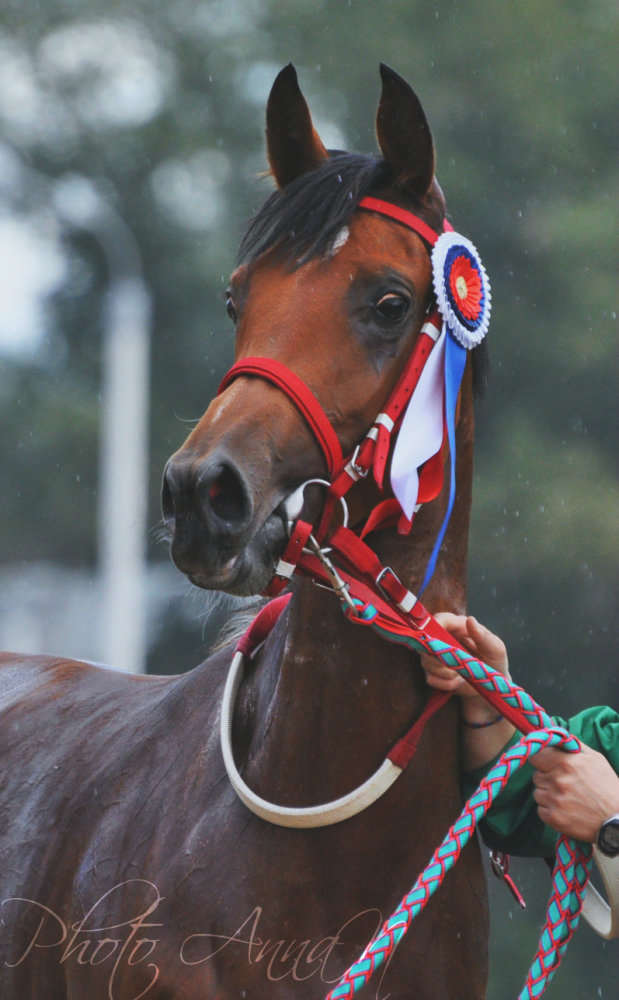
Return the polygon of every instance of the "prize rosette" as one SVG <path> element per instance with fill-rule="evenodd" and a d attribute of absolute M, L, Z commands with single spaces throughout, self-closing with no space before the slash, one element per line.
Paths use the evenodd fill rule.
<path fill-rule="evenodd" d="M 471 349 L 480 343 L 488 332 L 491 302 L 489 280 L 476 248 L 469 240 L 455 232 L 446 232 L 439 237 L 432 251 L 433 279 L 438 308 L 451 333 L 464 348 Z"/>

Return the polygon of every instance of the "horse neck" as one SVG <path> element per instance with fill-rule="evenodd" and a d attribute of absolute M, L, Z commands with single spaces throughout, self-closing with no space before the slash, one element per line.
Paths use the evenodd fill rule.
<path fill-rule="evenodd" d="M 297 580 L 289 608 L 256 658 L 255 668 L 239 702 L 238 748 L 249 762 L 248 778 L 257 791 L 283 804 L 297 804 L 302 796 L 307 803 L 341 795 L 366 778 L 422 710 L 429 694 L 417 656 L 403 647 L 388 642 L 370 629 L 347 622 L 334 595 L 306 580 Z M 435 573 L 422 599 L 430 611 L 445 609 L 461 612 L 465 609 L 467 541 L 471 496 L 473 427 L 472 406 L 462 404 L 457 433 L 457 496 Z M 421 510 L 409 538 L 399 535 L 396 529 L 380 531 L 368 541 L 385 566 L 389 565 L 413 592 L 419 586 L 447 506 L 448 474 L 441 495 Z"/>

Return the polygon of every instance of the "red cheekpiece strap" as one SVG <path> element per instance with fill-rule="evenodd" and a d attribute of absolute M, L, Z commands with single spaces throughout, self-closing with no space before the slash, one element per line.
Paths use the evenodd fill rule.
<path fill-rule="evenodd" d="M 272 579 L 264 591 L 265 595 L 272 598 L 277 596 L 289 585 L 292 574 L 296 568 L 312 530 L 312 524 L 298 519 L 293 526 L 288 543 L 281 557 Z M 282 575 L 280 570 L 283 562 L 286 570 Z"/>
<path fill-rule="evenodd" d="M 422 371 L 435 343 L 434 339 L 427 332 L 421 332 L 416 341 L 411 355 L 383 411 L 393 422 L 394 428 L 398 426 L 420 378 Z M 388 431 L 384 425 L 379 425 L 374 460 L 374 475 L 378 486 L 382 489 L 385 471 L 390 451 L 392 431 Z"/>
<path fill-rule="evenodd" d="M 260 377 L 276 386 L 293 401 L 311 429 L 322 451 L 331 479 L 343 466 L 343 456 L 339 441 L 318 399 L 298 376 L 282 364 L 274 359 L 263 357 L 249 357 L 242 359 L 233 366 L 224 377 L 219 387 L 218 394 L 222 393 L 236 378 L 244 376 Z"/>

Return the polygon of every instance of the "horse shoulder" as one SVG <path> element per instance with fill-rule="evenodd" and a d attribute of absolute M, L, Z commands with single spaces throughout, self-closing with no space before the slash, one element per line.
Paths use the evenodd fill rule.
<path fill-rule="evenodd" d="M 13 851 L 27 829 L 33 849 L 30 870 L 35 871 L 44 853 L 49 858 L 53 843 L 64 835 L 83 841 L 110 838 L 110 851 L 115 854 L 113 837 L 137 843 L 157 828 L 164 813 L 172 816 L 201 797 L 187 791 L 201 782 L 208 784 L 213 753 L 215 724 L 222 671 L 211 671 L 208 661 L 185 675 L 166 677 L 130 675 L 73 660 L 4 654 L 0 659 L 0 754 L 4 763 L 0 777 L 0 804 L 5 821 L 0 826 L 0 854 Z M 22 849 L 21 861 L 31 852 Z"/>

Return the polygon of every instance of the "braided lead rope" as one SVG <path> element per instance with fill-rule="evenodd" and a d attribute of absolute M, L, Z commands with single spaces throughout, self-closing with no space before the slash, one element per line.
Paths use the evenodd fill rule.
<path fill-rule="evenodd" d="M 508 706 L 522 714 L 524 718 L 515 724 L 523 732 L 527 723 L 530 730 L 539 729 L 551 729 L 555 726 L 553 720 L 536 701 L 520 686 L 467 651 L 458 646 L 433 637 L 426 632 L 416 632 L 408 637 L 409 644 L 420 653 L 430 653 L 451 669 L 462 675 L 465 680 L 472 682 L 481 695 L 499 695 L 501 700 Z M 380 633 L 386 638 L 385 630 Z"/>
<path fill-rule="evenodd" d="M 411 890 L 359 958 L 348 970 L 325 1000 L 347 1000 L 366 984 L 375 970 L 391 955 L 413 920 L 425 906 L 459 856 L 475 829 L 478 821 L 487 813 L 513 773 L 538 751 L 548 746 L 560 746 L 568 752 L 579 752 L 579 741 L 564 730 L 555 727 L 527 735 L 505 753 L 482 781 Z M 518 1000 L 531 1000 L 541 996 L 557 968 L 567 945 L 578 923 L 591 863 L 591 848 L 562 837 L 558 840 L 557 859 L 553 876 L 553 891 L 549 902 L 547 918 L 540 939 L 539 947 Z"/>
<path fill-rule="evenodd" d="M 592 863 L 592 847 L 561 836 L 557 843 L 557 856 L 553 873 L 553 888 L 547 909 L 546 922 L 542 931 L 537 952 L 518 1000 L 527 1000 L 541 996 L 559 966 L 568 944 L 578 924 L 583 905 Z"/>
<path fill-rule="evenodd" d="M 415 631 L 406 629 L 396 634 L 392 631 L 389 620 L 383 615 L 377 615 L 370 626 L 385 639 L 406 645 L 422 653 L 430 653 L 446 665 L 459 673 L 483 695 L 501 710 L 501 706 L 505 709 L 505 713 L 521 732 L 531 732 L 538 729 L 554 728 L 553 720 L 537 702 L 521 687 L 456 644 L 434 637 L 427 631 Z"/>
<path fill-rule="evenodd" d="M 503 706 L 505 712 L 526 735 L 500 758 L 471 798 L 411 891 L 377 936 L 366 948 L 359 961 L 352 966 L 326 1000 L 339 1000 L 350 997 L 367 982 L 374 970 L 390 955 L 416 915 L 423 909 L 457 859 L 480 819 L 484 816 L 513 773 L 544 746 L 558 746 L 569 752 L 580 752 L 580 742 L 564 730 L 555 727 L 551 718 L 526 691 L 454 643 L 430 634 L 441 627 L 431 617 L 423 632 L 381 613 L 376 613 L 370 626 L 386 639 L 431 654 L 459 673 L 493 704 Z M 542 994 L 557 968 L 579 920 L 592 861 L 592 848 L 561 836 L 558 840 L 552 892 L 539 947 L 518 1000 L 533 1000 Z"/>

